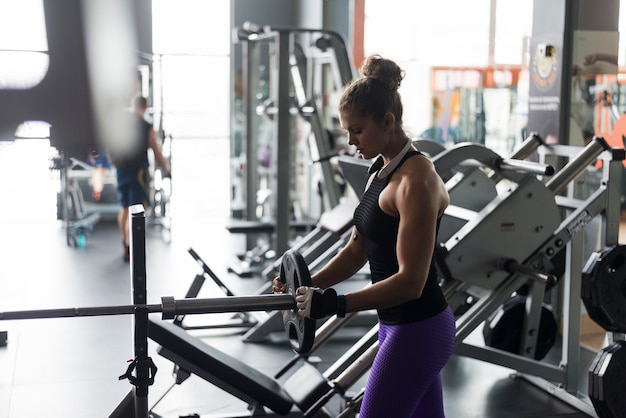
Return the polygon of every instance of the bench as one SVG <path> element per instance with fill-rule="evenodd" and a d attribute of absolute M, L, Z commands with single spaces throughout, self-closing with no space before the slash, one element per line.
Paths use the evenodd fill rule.
<path fill-rule="evenodd" d="M 274 233 L 276 226 L 274 222 L 257 220 L 245 220 L 233 219 L 226 225 L 226 229 L 231 233 L 236 234 L 270 234 Z M 293 221 L 289 222 L 289 229 L 298 232 L 305 232 L 315 227 L 315 221 L 306 221 Z"/>
<path fill-rule="evenodd" d="M 149 319 L 148 337 L 160 345 L 159 354 L 186 370 L 198 376 L 244 401 L 250 405 L 265 406 L 277 414 L 282 415 L 288 415 L 294 404 L 293 400 L 289 397 L 277 380 L 269 376 L 231 356 L 205 343 L 178 326 L 166 321 Z"/>

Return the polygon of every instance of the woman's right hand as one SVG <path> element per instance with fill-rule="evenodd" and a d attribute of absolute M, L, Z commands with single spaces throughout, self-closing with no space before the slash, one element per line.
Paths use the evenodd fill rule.
<path fill-rule="evenodd" d="M 286 283 L 284 283 L 277 277 L 273 279 L 272 285 L 272 289 L 273 293 L 280 294 L 285 292 L 286 288 Z"/>

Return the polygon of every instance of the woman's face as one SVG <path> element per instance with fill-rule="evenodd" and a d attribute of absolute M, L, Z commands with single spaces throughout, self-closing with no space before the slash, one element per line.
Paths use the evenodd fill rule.
<path fill-rule="evenodd" d="M 384 136 L 386 132 L 381 122 L 377 122 L 373 118 L 366 116 L 358 116 L 345 110 L 339 113 L 342 128 L 347 132 L 348 144 L 355 147 L 357 151 L 363 158 L 368 160 L 377 156 L 381 153 L 385 143 Z"/>

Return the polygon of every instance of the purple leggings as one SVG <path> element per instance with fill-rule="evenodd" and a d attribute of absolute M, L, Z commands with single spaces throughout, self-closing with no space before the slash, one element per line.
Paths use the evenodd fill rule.
<path fill-rule="evenodd" d="M 360 412 L 360 418 L 369 418 L 392 417 L 397 418 L 422 417 L 435 418 L 444 417 L 442 387 L 440 372 L 452 354 L 455 341 L 456 328 L 455 319 L 450 307 L 435 316 L 419 322 L 397 325 L 379 324 L 379 349 L 370 372 Z"/>

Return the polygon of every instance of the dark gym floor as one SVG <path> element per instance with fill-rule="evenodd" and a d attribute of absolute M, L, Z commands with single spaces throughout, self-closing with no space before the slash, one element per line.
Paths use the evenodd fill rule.
<path fill-rule="evenodd" d="M 56 219 L 56 194 L 59 180 L 47 169 L 50 151 L 45 142 L 25 140 L 10 145 L 0 143 L 0 193 L 3 197 L 0 209 L 1 252 L 0 311 L 131 304 L 129 265 L 122 260 L 120 239 L 114 222 L 99 222 L 83 249 L 66 246 L 64 227 Z M 133 357 L 132 320 L 129 316 L 101 317 L 11 321 L 0 321 L 0 331 L 8 331 L 8 344 L 0 349 L 0 418 L 92 418 L 108 417 L 132 387 L 127 380 L 118 380 Z M 199 267 L 186 251 L 192 247 L 237 295 L 255 293 L 264 281 L 260 278 L 242 278 L 228 273 L 227 267 L 242 242 L 229 234 L 223 226 L 229 214 L 228 144 L 226 140 L 176 140 L 173 145 L 173 180 L 171 241 L 163 239 L 162 231 L 152 227 L 147 230 L 147 278 L 149 303 L 160 303 L 160 296 L 183 297 Z M 588 416 L 524 380 L 510 377 L 514 371 L 471 359 L 453 356 L 443 373 L 446 415 L 450 418 L 483 417 L 584 417 Z M 204 416 L 225 417 L 237 412 L 245 416 L 246 404 L 196 376 L 192 377 L 168 393 L 153 411 L 164 417 L 177 417 L 194 413 Z M 201 333 L 207 342 L 268 374 L 275 373 L 292 354 L 284 340 L 262 343 L 243 343 L 238 333 L 212 330 Z M 172 383 L 172 364 L 156 353 L 156 346 L 151 341 L 150 354 L 159 369 L 154 386 L 150 386 L 150 403 L 154 404 Z M 333 362 L 359 336 L 360 330 L 354 327 L 317 354 L 323 364 Z M 222 292 L 207 281 L 200 296 L 223 296 Z M 220 322 L 219 314 L 207 318 L 193 318 L 206 324 Z M 582 375 L 588 366 L 581 363 Z"/>

